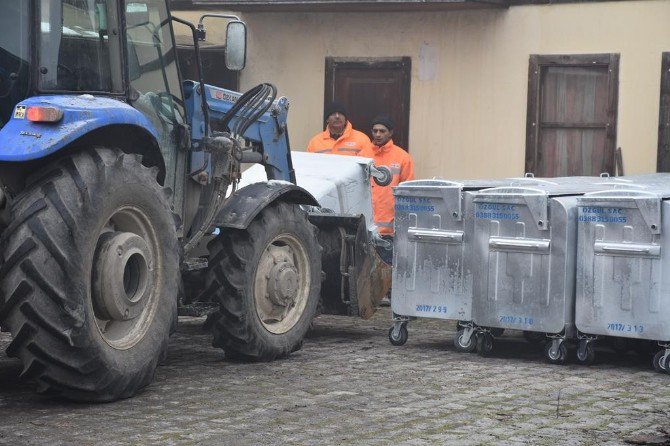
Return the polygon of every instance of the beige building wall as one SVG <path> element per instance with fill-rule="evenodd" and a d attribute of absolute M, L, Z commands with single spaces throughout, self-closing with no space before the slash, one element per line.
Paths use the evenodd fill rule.
<path fill-rule="evenodd" d="M 643 0 L 511 7 L 505 10 L 481 10 L 419 13 L 250 13 L 242 16 L 249 28 L 249 55 L 247 67 L 241 74 L 241 88 L 245 89 L 264 81 L 274 82 L 281 94 L 290 98 L 289 126 L 293 150 L 304 150 L 309 138 L 322 129 L 325 57 L 412 57 L 409 149 L 415 160 L 417 177 L 470 178 L 513 176 L 524 174 L 528 72 L 529 54 L 568 54 L 617 53 L 621 54 L 617 145 L 622 147 L 626 174 L 656 171 L 661 53 L 670 50 L 670 0 Z M 179 16 L 196 20 L 198 14 L 177 12 Z M 209 26 L 210 37 L 215 38 L 214 26 Z"/>

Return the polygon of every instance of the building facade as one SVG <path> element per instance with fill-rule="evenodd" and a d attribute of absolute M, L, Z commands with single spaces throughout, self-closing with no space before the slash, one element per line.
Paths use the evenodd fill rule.
<path fill-rule="evenodd" d="M 489 2 L 433 2 L 423 7 L 415 2 L 378 2 L 361 9 L 323 0 L 319 2 L 251 2 L 173 1 L 173 14 L 194 21 L 204 12 L 236 11 L 249 26 L 247 67 L 240 73 L 239 84 L 242 91 L 261 82 L 272 82 L 291 102 L 289 122 L 292 150 L 304 150 L 309 138 L 323 129 L 323 103 L 334 98 L 347 103 L 359 130 L 369 132 L 365 121 L 372 113 L 389 111 L 399 122 L 398 136 L 415 159 L 417 178 L 439 177 L 452 179 L 518 176 L 529 170 L 538 175 L 591 174 L 617 170 L 617 148 L 621 148 L 619 167 L 632 174 L 670 169 L 665 153 L 670 149 L 669 95 L 670 2 L 666 0 L 563 2 L 549 4 Z M 210 26 L 207 38 L 223 40 L 223 31 Z"/>

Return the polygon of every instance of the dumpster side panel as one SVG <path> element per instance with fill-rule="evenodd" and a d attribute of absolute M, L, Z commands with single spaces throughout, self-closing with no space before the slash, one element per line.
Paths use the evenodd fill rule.
<path fill-rule="evenodd" d="M 578 210 L 576 197 L 559 197 L 551 200 L 551 206 L 552 244 L 551 255 L 552 268 L 550 272 L 550 299 L 556 312 L 554 316 L 555 320 L 546 326 L 553 328 L 550 332 L 557 333 L 564 328 L 566 337 L 571 338 L 576 336 L 575 315 L 576 254 L 577 246 L 577 218 Z"/>
<path fill-rule="evenodd" d="M 574 197 L 563 197 L 548 200 L 550 220 L 549 229 L 538 229 L 535 216 L 521 199 L 514 204 L 510 202 L 476 202 L 474 254 L 473 265 L 481 265 L 482 273 L 475 276 L 473 299 L 473 318 L 476 325 L 552 333 L 559 333 L 566 329 L 569 333 L 574 325 L 574 274 L 571 270 L 574 266 L 574 236 L 575 206 Z"/>
<path fill-rule="evenodd" d="M 392 311 L 398 315 L 447 319 L 457 319 L 470 320 L 470 295 L 464 274 L 464 241 L 463 220 L 460 214 L 462 196 L 460 187 L 420 188 L 409 188 L 403 189 L 401 184 L 395 191 L 396 197 L 393 280 L 392 291 Z"/>
<path fill-rule="evenodd" d="M 662 272 L 669 264 L 667 258 L 670 246 L 667 235 L 670 231 L 670 203 L 663 201 L 661 205 L 662 224 L 660 234 L 654 234 L 642 212 L 643 206 L 630 205 L 640 200 L 623 200 L 620 205 L 609 200 L 601 205 L 591 204 L 579 207 L 578 242 L 576 320 L 577 328 L 582 332 L 591 334 L 664 341 L 670 341 L 670 275 Z"/>

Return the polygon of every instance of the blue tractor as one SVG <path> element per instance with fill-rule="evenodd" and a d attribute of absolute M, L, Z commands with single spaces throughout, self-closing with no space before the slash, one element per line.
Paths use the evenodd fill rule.
<path fill-rule="evenodd" d="M 316 199 L 295 184 L 286 126 L 288 103 L 270 84 L 260 85 L 242 95 L 196 81 L 180 80 L 173 28 L 175 21 L 191 30 L 198 60 L 198 41 L 204 40 L 205 29 L 172 16 L 165 0 L 28 0 L 2 2 L 0 9 L 0 249 L 0 325 L 13 334 L 7 353 L 22 360 L 24 377 L 36 383 L 39 392 L 81 401 L 108 401 L 128 397 L 150 383 L 159 362 L 166 356 L 169 334 L 175 330 L 183 271 L 205 268 L 204 282 L 218 308 L 212 319 L 215 345 L 232 355 L 263 361 L 285 356 L 299 348 L 317 310 L 322 278 L 321 249 L 314 223 L 328 230 L 342 226 L 356 239 L 358 221 L 318 212 Z M 246 26 L 238 20 L 227 20 L 227 63 L 240 70 L 245 64 Z M 261 163 L 265 168 L 269 181 L 237 189 L 242 163 Z M 365 276 L 370 270 L 363 261 L 349 272 Z M 212 238 L 205 255 L 197 254 L 204 238 Z"/>

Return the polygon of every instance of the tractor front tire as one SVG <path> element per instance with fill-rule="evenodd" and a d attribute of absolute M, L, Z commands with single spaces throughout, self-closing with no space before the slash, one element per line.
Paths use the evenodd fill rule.
<path fill-rule="evenodd" d="M 131 396 L 151 382 L 158 363 L 165 358 L 170 331 L 175 324 L 179 269 L 179 250 L 174 220 L 168 200 L 169 192 L 156 181 L 157 170 L 143 166 L 140 157 L 105 148 L 91 148 L 71 155 L 39 171 L 29 179 L 29 185 L 13 204 L 11 225 L 3 231 L 0 241 L 3 264 L 0 270 L 0 283 L 3 300 L 0 309 L 0 325 L 10 328 L 13 339 L 7 350 L 8 355 L 20 358 L 24 367 L 22 376 L 36 382 L 38 392 L 79 401 L 111 401 Z"/>
<path fill-rule="evenodd" d="M 226 229 L 208 245 L 210 254 L 207 289 L 214 293 L 220 308 L 218 319 L 214 325 L 214 346 L 223 348 L 228 356 L 255 361 L 268 361 L 284 357 L 301 348 L 303 340 L 312 323 L 319 301 L 321 270 L 321 249 L 317 241 L 316 228 L 308 221 L 306 213 L 297 205 L 279 202 L 268 206 L 252 221 L 246 230 Z"/>

